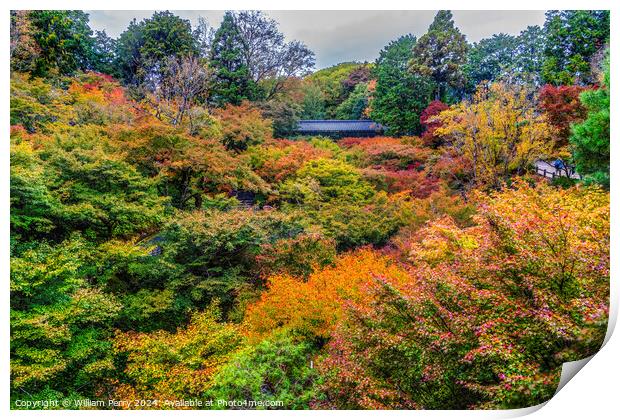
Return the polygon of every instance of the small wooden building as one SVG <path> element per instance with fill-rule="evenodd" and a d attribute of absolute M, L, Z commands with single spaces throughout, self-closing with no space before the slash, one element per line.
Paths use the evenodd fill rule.
<path fill-rule="evenodd" d="M 325 136 L 333 138 L 354 137 L 372 137 L 382 135 L 384 131 L 384 126 L 373 121 L 367 120 L 301 120 L 296 131 L 298 135 L 309 136 Z"/>

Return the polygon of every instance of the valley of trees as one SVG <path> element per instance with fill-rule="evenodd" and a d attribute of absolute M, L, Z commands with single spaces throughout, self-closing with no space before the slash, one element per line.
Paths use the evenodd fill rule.
<path fill-rule="evenodd" d="M 285 39 L 276 22 L 261 12 L 227 12 L 215 29 L 202 19 L 197 26 L 169 12 L 158 12 L 144 21 L 133 21 L 117 39 L 90 29 L 88 15 L 80 11 L 11 11 L 10 191 L 11 326 L 11 401 L 23 400 L 86 399 L 153 402 L 124 408 L 178 408 L 164 402 L 181 400 L 282 401 L 284 409 L 458 409 L 519 408 L 538 404 L 554 396 L 563 363 L 589 356 L 598 350 L 606 333 L 609 308 L 609 168 L 610 96 L 608 11 L 548 11 L 544 27 L 527 27 L 517 36 L 498 34 L 470 45 L 447 11 L 438 12 L 425 35 L 404 34 L 383 47 L 374 63 L 344 63 L 314 72 L 315 56 L 301 41 Z M 386 136 L 367 138 L 298 137 L 293 133 L 300 119 L 371 119 L 387 126 Z M 537 176 L 534 163 L 558 157 L 582 178 Z"/>

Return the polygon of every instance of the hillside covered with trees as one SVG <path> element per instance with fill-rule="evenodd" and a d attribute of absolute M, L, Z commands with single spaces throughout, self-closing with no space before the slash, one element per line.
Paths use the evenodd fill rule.
<path fill-rule="evenodd" d="M 404 34 L 383 47 L 374 63 L 344 63 L 314 72 L 315 55 L 301 41 L 285 39 L 276 22 L 263 12 L 227 11 L 216 29 L 202 19 L 196 27 L 170 12 L 158 12 L 140 22 L 134 20 L 117 39 L 90 29 L 88 15 L 80 11 L 11 11 L 11 214 L 11 408 L 20 400 L 111 400 L 128 402 L 119 408 L 188 408 L 178 401 L 255 401 L 253 408 L 316 409 L 448 409 L 519 408 L 538 404 L 554 396 L 563 363 L 589 356 L 598 350 L 606 333 L 609 308 L 609 152 L 610 148 L 609 11 L 548 11 L 544 27 L 527 27 L 517 36 L 498 34 L 470 45 L 447 11 L 439 11 L 423 36 Z M 334 139 L 294 135 L 299 119 L 371 119 L 388 127 L 385 137 Z M 558 159 L 580 177 L 537 175 L 536 161 Z"/>

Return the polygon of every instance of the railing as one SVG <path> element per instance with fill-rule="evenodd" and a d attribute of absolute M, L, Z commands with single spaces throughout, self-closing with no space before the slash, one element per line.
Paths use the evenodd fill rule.
<path fill-rule="evenodd" d="M 576 173 L 574 167 L 563 168 L 561 169 L 552 168 L 541 167 L 536 164 L 535 163 L 536 173 L 544 177 L 554 179 L 560 177 L 565 177 L 575 179 L 582 179 L 581 175 Z M 551 167 L 553 166 L 543 161 L 538 161 L 543 163 L 547 166 Z"/>
<path fill-rule="evenodd" d="M 538 175 L 542 175 L 544 177 L 553 179 L 558 176 L 560 176 L 554 171 L 547 171 L 547 169 L 546 168 L 542 168 L 536 167 L 536 172 Z"/>

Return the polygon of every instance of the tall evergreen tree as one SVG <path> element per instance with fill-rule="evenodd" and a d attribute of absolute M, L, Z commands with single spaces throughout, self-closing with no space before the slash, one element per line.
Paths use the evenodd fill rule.
<path fill-rule="evenodd" d="M 574 158 L 577 168 L 577 172 L 586 177 L 586 181 L 596 182 L 609 189 L 610 175 L 610 78 L 609 55 L 604 64 L 604 73 L 601 81 L 602 87 L 596 90 L 587 90 L 580 95 L 580 99 L 588 111 L 586 120 L 573 126 L 573 133 L 570 139 Z"/>
<path fill-rule="evenodd" d="M 591 58 L 608 43 L 610 34 L 610 16 L 607 10 L 567 10 L 563 11 L 547 11 L 544 28 L 546 32 L 546 41 L 544 53 L 543 76 L 544 82 L 555 85 L 568 84 L 590 84 L 595 82 L 591 69 Z"/>
<path fill-rule="evenodd" d="M 494 81 L 501 75 L 504 70 L 511 66 L 514 58 L 516 40 L 515 37 L 502 33 L 484 39 L 474 44 L 467 54 L 467 62 L 464 69 L 466 74 L 468 89 L 471 92 L 475 91 L 476 86 L 483 81 Z"/>
<path fill-rule="evenodd" d="M 413 35 L 406 35 L 388 44 L 381 52 L 374 69 L 373 74 L 377 81 L 371 107 L 371 118 L 387 126 L 389 135 L 419 134 L 421 128 L 419 118 L 422 111 L 428 104 L 431 98 L 434 86 L 431 79 L 427 76 L 412 73 L 407 70 L 408 64 L 412 58 L 416 39 Z"/>
<path fill-rule="evenodd" d="M 468 47 L 465 37 L 454 24 L 452 13 L 448 10 L 442 10 L 437 13 L 426 34 L 421 37 L 413 48 L 413 56 L 410 62 L 409 68 L 411 72 L 422 75 L 430 76 L 436 84 L 435 99 L 445 99 L 449 89 L 456 90 L 462 89 L 465 84 L 465 77 L 462 66 L 466 63 Z"/>
<path fill-rule="evenodd" d="M 116 50 L 116 40 L 108 36 L 104 29 L 104 31 L 97 31 L 94 38 L 94 42 L 91 61 L 91 68 L 96 71 L 102 73 L 116 76 L 117 74 L 116 67 L 114 66 Z"/>
<path fill-rule="evenodd" d="M 133 19 L 127 28 L 119 37 L 116 42 L 116 54 L 115 67 L 122 80 L 127 84 L 134 85 L 138 83 L 138 74 L 142 60 L 141 56 L 142 36 L 142 32 L 141 28 L 143 24 Z"/>
<path fill-rule="evenodd" d="M 136 85 L 141 85 L 153 78 L 157 78 L 163 75 L 166 61 L 172 57 L 180 57 L 199 54 L 199 46 L 193 34 L 190 22 L 166 11 L 154 13 L 152 17 L 139 23 L 132 21 L 126 31 L 121 34 L 117 43 L 117 66 L 124 81 L 129 84 Z"/>
<path fill-rule="evenodd" d="M 77 10 L 39 10 L 30 12 L 29 18 L 33 27 L 32 35 L 38 47 L 39 53 L 35 61 L 33 74 L 39 76 L 47 76 L 53 73 L 64 75 L 70 74 L 78 70 L 86 70 L 89 66 L 89 60 L 92 55 L 93 40 L 91 36 L 92 32 L 88 24 L 88 14 Z"/>
<path fill-rule="evenodd" d="M 223 106 L 228 103 L 238 105 L 244 100 L 250 100 L 255 97 L 257 88 L 251 77 L 250 71 L 243 58 L 242 40 L 232 12 L 226 12 L 222 22 L 215 34 L 212 44 L 210 58 L 210 66 L 213 72 L 210 88 L 210 100 L 217 106 Z"/>
<path fill-rule="evenodd" d="M 308 82 L 303 89 L 302 109 L 300 118 L 307 120 L 317 120 L 325 118 L 325 101 L 322 90 L 312 82 Z"/>
<path fill-rule="evenodd" d="M 157 65 L 173 55 L 175 57 L 200 54 L 197 41 L 194 37 L 190 21 L 179 17 L 166 10 L 165 12 L 155 12 L 151 18 L 144 21 L 143 30 L 143 43 L 141 47 L 141 53 L 147 65 Z"/>
<path fill-rule="evenodd" d="M 536 87 L 542 86 L 541 70 L 542 71 L 544 45 L 545 41 L 545 34 L 543 29 L 538 26 L 529 26 L 523 30 L 515 40 L 515 49 L 513 53 L 512 63 L 506 74 L 508 82 L 520 84 L 531 84 Z"/>

